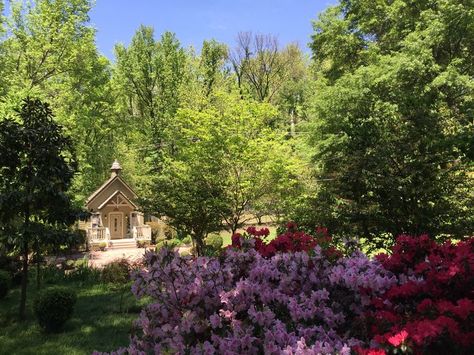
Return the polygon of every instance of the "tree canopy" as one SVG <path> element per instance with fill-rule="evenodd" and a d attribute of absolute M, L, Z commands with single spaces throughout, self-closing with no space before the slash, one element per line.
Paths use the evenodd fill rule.
<path fill-rule="evenodd" d="M 466 138 L 473 135 L 472 111 L 473 107 L 473 67 L 472 59 L 474 35 L 472 7 L 455 1 L 422 1 L 411 4 L 401 1 L 386 2 L 342 1 L 340 5 L 330 8 L 314 23 L 315 33 L 311 43 L 317 72 L 317 94 L 314 101 L 313 142 L 320 183 L 320 202 L 333 212 L 326 214 L 323 220 L 338 219 L 342 230 L 369 237 L 407 233 L 417 234 L 427 232 L 433 235 L 447 234 L 461 237 L 472 231 L 472 181 L 467 174 L 472 167 L 472 145 Z"/>
<path fill-rule="evenodd" d="M 69 137 L 64 136 L 61 126 L 54 122 L 52 112 L 48 105 L 43 103 L 39 100 L 25 99 L 17 118 L 6 118 L 0 121 L 0 171 L 2 178 L 0 182 L 0 218 L 3 225 L 9 225 L 8 232 L 12 235 L 19 235 L 18 239 L 9 239 L 21 252 L 23 258 L 22 285 L 22 292 L 20 306 L 20 316 L 24 317 L 25 308 L 29 253 L 32 243 L 35 242 L 35 248 L 48 241 L 39 240 L 40 235 L 35 234 L 40 231 L 58 226 L 66 227 L 74 222 L 76 217 L 76 212 L 67 193 L 77 167 L 72 142 Z"/>

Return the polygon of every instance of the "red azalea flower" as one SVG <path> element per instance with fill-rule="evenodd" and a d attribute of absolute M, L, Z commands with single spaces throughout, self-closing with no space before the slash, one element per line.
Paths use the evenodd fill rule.
<path fill-rule="evenodd" d="M 453 309 L 453 313 L 454 313 L 459 317 L 464 320 L 468 318 L 470 314 L 474 312 L 474 303 L 471 299 L 463 298 L 465 299 L 458 300 L 457 304 L 458 306 Z"/>
<path fill-rule="evenodd" d="M 402 331 L 393 336 L 389 337 L 388 340 L 389 343 L 394 346 L 397 347 L 403 343 L 407 338 L 408 336 L 408 332 L 404 330 L 402 330 Z"/>
<path fill-rule="evenodd" d="M 433 303 L 431 299 L 426 298 L 418 304 L 417 309 L 418 312 L 423 313 L 429 310 L 433 307 Z"/>

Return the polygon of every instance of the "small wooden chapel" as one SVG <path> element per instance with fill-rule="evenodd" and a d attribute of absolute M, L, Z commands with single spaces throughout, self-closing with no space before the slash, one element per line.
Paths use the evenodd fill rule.
<path fill-rule="evenodd" d="M 86 199 L 86 208 L 90 214 L 90 218 L 87 223 L 87 234 L 89 245 L 106 243 L 107 246 L 123 246 L 127 244 L 133 245 L 140 240 L 151 240 L 151 228 L 144 223 L 144 216 L 136 203 L 137 195 L 121 176 L 122 168 L 116 159 L 111 166 L 111 177 L 106 181 L 94 192 Z"/>

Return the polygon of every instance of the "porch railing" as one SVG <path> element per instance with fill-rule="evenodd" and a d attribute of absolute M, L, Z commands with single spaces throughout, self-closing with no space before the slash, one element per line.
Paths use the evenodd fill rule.
<path fill-rule="evenodd" d="M 143 225 L 139 226 L 134 226 L 133 229 L 133 238 L 137 240 L 151 240 L 151 227 L 148 225 Z"/>
<path fill-rule="evenodd" d="M 87 230 L 87 234 L 89 243 L 100 243 L 104 242 L 107 243 L 107 242 L 110 238 L 110 233 L 108 228 L 106 227 L 95 227 L 93 228 L 88 228 Z"/>

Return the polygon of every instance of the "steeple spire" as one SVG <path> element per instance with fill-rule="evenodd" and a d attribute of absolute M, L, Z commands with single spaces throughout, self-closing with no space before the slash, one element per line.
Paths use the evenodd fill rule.
<path fill-rule="evenodd" d="M 114 176 L 119 175 L 122 169 L 117 159 L 115 159 L 111 167 L 112 176 Z"/>

